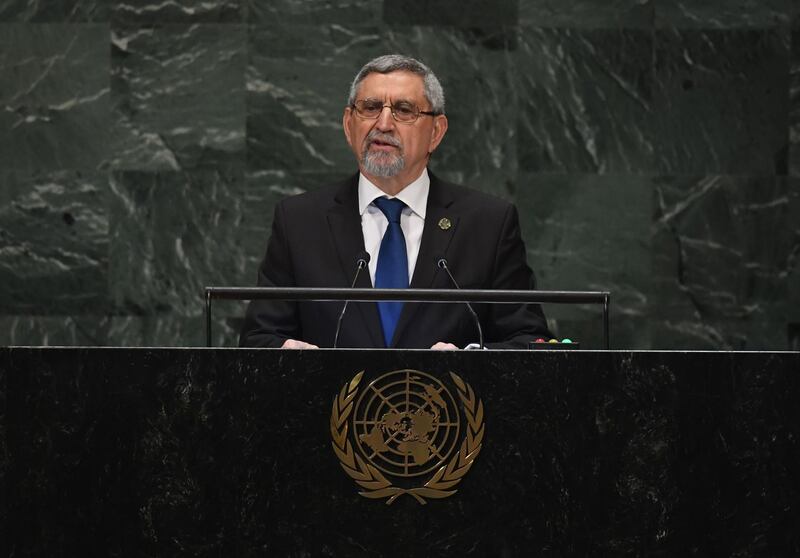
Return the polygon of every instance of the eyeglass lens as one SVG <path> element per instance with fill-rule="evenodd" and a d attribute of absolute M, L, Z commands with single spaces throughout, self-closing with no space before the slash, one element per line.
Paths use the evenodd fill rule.
<path fill-rule="evenodd" d="M 404 101 L 400 101 L 389 106 L 394 118 L 399 121 L 412 121 L 418 118 L 420 111 L 414 104 Z M 368 99 L 355 102 L 356 111 L 363 117 L 373 119 L 379 117 L 384 107 L 389 105 L 384 105 L 383 101 L 379 100 Z"/>

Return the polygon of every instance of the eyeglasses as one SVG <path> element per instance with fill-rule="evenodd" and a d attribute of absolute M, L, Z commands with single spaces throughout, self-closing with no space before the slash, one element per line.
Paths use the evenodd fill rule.
<path fill-rule="evenodd" d="M 392 115 L 395 121 L 405 123 L 411 123 L 416 121 L 420 115 L 432 116 L 436 116 L 437 112 L 424 111 L 420 110 L 416 105 L 405 101 L 401 101 L 390 105 L 384 104 L 382 100 L 368 99 L 356 101 L 352 106 L 358 115 L 364 119 L 375 120 L 380 116 L 384 108 L 389 107 Z"/>

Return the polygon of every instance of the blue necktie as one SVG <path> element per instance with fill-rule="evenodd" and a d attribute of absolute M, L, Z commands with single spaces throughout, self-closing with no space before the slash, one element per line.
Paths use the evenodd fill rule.
<path fill-rule="evenodd" d="M 374 200 L 373 204 L 383 212 L 388 221 L 388 226 L 382 240 L 378 257 L 375 281 L 375 288 L 408 288 L 408 263 L 405 239 L 400 223 L 401 210 L 406 206 L 401 200 L 382 197 Z M 389 348 L 403 307 L 403 302 L 377 302 L 383 330 L 385 343 Z"/>

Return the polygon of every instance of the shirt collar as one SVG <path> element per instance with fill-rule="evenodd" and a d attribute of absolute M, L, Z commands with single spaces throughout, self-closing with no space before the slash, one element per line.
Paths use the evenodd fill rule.
<path fill-rule="evenodd" d="M 419 177 L 404 188 L 394 197 L 402 201 L 415 213 L 419 216 L 424 219 L 426 214 L 427 200 L 430 187 L 430 180 L 426 167 Z M 376 198 L 385 196 L 390 197 L 376 186 L 363 174 L 359 173 L 358 191 L 359 205 L 359 213 L 363 216 L 368 207 Z"/>

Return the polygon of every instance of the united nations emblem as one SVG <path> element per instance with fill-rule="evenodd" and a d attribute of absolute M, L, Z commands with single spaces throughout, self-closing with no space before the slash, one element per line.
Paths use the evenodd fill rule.
<path fill-rule="evenodd" d="M 426 498 L 437 499 L 448 497 L 458 492 L 454 488 L 469 470 L 481 449 L 484 432 L 483 404 L 475 395 L 471 387 L 451 371 L 450 376 L 457 389 L 458 401 L 440 380 L 424 372 L 406 369 L 387 373 L 374 380 L 359 393 L 364 372 L 359 372 L 343 387 L 333 403 L 330 424 L 333 448 L 344 470 L 362 488 L 361 495 L 373 499 L 385 498 L 388 505 L 401 495 L 408 494 L 423 505 Z M 461 410 L 466 420 L 462 429 Z"/>

